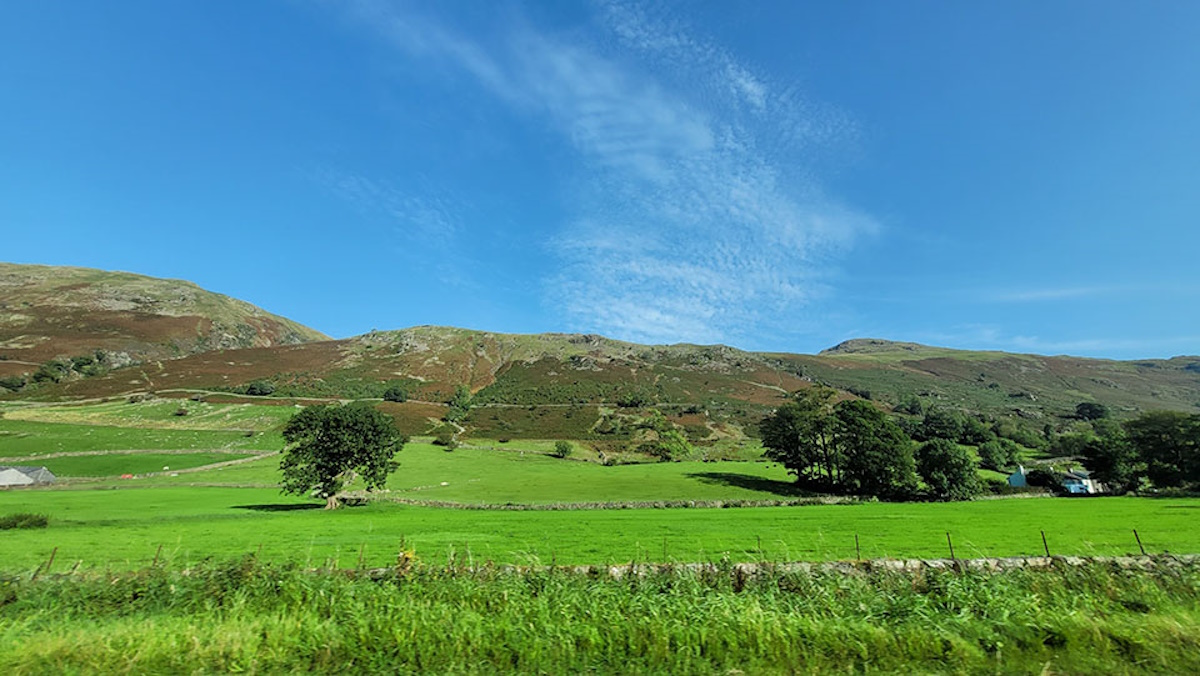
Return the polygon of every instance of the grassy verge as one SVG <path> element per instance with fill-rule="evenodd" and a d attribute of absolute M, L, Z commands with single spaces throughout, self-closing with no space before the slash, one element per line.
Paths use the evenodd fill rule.
<path fill-rule="evenodd" d="M 1200 574 L 1195 565 L 1137 572 L 1096 564 L 1045 571 L 1020 570 L 994 574 L 941 572 L 857 574 L 775 572 L 743 578 L 719 567 L 699 571 L 674 568 L 619 580 L 553 570 L 467 572 L 420 566 L 375 579 L 346 573 L 309 573 L 293 567 L 261 563 L 252 557 L 201 564 L 186 572 L 156 567 L 126 574 L 73 576 L 0 585 L 0 668 L 9 673 L 213 672 L 512 673 L 914 673 L 1197 673 L 1200 669 Z"/>

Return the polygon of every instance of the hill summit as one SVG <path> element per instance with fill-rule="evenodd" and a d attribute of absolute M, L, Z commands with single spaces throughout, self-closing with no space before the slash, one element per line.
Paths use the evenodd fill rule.
<path fill-rule="evenodd" d="M 26 373 L 47 360 L 103 351 L 115 365 L 183 356 L 209 350 L 273 346 L 328 340 L 324 334 L 235 298 L 207 291 L 190 282 L 84 268 L 0 263 L 0 354 L 5 373 Z"/>

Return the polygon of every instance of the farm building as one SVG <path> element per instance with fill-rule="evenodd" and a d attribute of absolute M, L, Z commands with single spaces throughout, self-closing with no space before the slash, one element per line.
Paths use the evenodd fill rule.
<path fill-rule="evenodd" d="M 1075 494 L 1094 494 L 1102 491 L 1102 487 L 1091 478 L 1091 472 L 1081 469 L 1073 469 L 1064 473 L 1061 478 L 1064 488 L 1068 493 Z"/>
<path fill-rule="evenodd" d="M 1007 479 L 1008 484 L 1013 487 L 1023 488 L 1028 486 L 1026 478 L 1026 470 L 1023 465 L 1019 465 L 1017 470 L 1010 475 Z"/>
<path fill-rule="evenodd" d="M 54 482 L 57 478 L 45 466 L 0 466 L 0 488 L 49 484 Z"/>
<path fill-rule="evenodd" d="M 1092 479 L 1090 472 L 1082 469 L 1074 469 L 1058 474 L 1059 482 L 1066 493 L 1073 494 L 1094 494 L 1102 491 L 1103 487 Z M 1023 466 L 1019 466 L 1017 471 L 1011 474 L 1007 479 L 1009 485 L 1015 487 L 1025 487 L 1029 485 L 1026 478 L 1027 470 Z"/>

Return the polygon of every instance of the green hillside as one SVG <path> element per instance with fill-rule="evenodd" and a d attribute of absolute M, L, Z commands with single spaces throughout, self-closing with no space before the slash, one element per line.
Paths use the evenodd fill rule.
<path fill-rule="evenodd" d="M 321 333 L 237 299 L 204 290 L 189 281 L 159 279 L 130 273 L 80 268 L 0 263 L 0 377 L 31 373 L 48 360 L 87 356 L 94 357 L 97 350 L 103 351 L 109 367 L 150 360 L 173 358 L 208 350 L 284 345 L 329 339 Z"/>
<path fill-rule="evenodd" d="M 723 345 L 640 345 L 587 334 L 520 335 L 431 326 L 372 333 L 336 341 L 240 301 L 203 290 L 191 283 L 85 269 L 0 264 L 0 379 L 25 386 L 0 388 L 4 399 L 42 401 L 127 397 L 150 391 L 169 398 L 210 397 L 229 402 L 249 400 L 284 404 L 313 399 L 382 399 L 389 389 L 399 401 L 385 404 L 408 434 L 435 434 L 446 428 L 463 435 L 493 438 L 566 438 L 625 444 L 636 434 L 636 422 L 652 408 L 662 411 L 694 443 L 712 444 L 754 436 L 758 421 L 790 393 L 819 383 L 836 388 L 842 398 L 867 398 L 885 409 L 912 412 L 937 408 L 960 411 L 1041 433 L 1045 426 L 1068 428 L 1079 403 L 1101 403 L 1117 419 L 1151 410 L 1200 411 L 1200 357 L 1129 361 L 958 350 L 875 339 L 850 340 L 815 355 L 747 352 Z M 447 403 L 459 387 L 471 392 L 471 406 L 446 427 Z M 59 359 L 59 372 L 29 376 L 51 359 Z M 96 349 L 104 352 L 106 363 L 87 362 Z"/>

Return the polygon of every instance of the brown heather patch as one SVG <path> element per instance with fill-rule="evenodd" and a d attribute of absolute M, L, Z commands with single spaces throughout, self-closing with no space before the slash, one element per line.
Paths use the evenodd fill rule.
<path fill-rule="evenodd" d="M 7 360 L 0 360 L 0 377 L 23 375 L 34 372 L 37 367 L 33 365 Z M 0 390 L 0 394 L 6 393 L 4 390 Z"/>
<path fill-rule="evenodd" d="M 410 436 L 422 435 L 430 433 L 432 429 L 438 425 L 440 420 L 446 413 L 446 407 L 424 402 L 410 402 L 401 403 L 393 402 L 382 402 L 375 407 L 392 417 L 401 433 Z"/>

